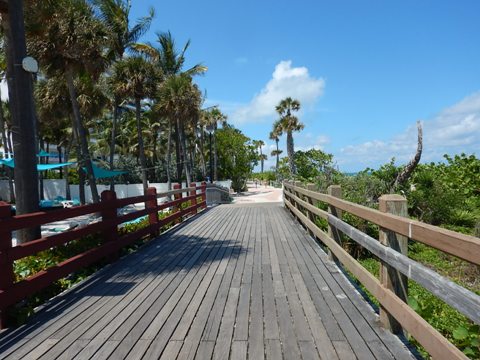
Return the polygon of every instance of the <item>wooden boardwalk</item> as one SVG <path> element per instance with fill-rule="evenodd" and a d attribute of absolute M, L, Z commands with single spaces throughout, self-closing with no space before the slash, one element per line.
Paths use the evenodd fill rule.
<path fill-rule="evenodd" d="M 379 326 L 377 316 L 320 248 L 280 205 L 224 205 L 216 207 L 171 231 L 134 254 L 121 259 L 47 305 L 27 325 L 0 334 L 0 359 L 229 359 L 394 359 L 412 359 L 412 355 L 398 339 Z"/>

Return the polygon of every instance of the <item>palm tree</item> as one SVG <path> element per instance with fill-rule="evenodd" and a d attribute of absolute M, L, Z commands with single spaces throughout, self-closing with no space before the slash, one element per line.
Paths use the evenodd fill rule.
<path fill-rule="evenodd" d="M 258 157 L 261 162 L 261 173 L 265 172 L 264 171 L 264 161 L 267 160 L 267 156 L 262 153 L 262 148 L 265 144 L 264 141 L 260 140 L 253 140 L 252 142 L 254 145 L 259 151 L 259 157 Z"/>
<path fill-rule="evenodd" d="M 218 181 L 218 156 L 216 140 L 216 133 L 218 126 L 218 122 L 225 126 L 227 119 L 227 115 L 223 114 L 218 107 L 214 107 L 210 109 L 210 116 L 207 118 L 209 123 L 205 125 L 212 125 L 214 130 L 213 135 L 213 157 L 214 177 L 214 181 Z"/>
<path fill-rule="evenodd" d="M 8 14 L 2 14 L 2 24 L 5 30 L 7 41 L 7 79 L 11 108 L 13 128 L 15 127 L 13 145 L 16 161 L 16 168 L 14 172 L 16 191 L 16 205 L 18 215 L 37 211 L 39 206 L 38 175 L 36 165 L 37 161 L 36 154 L 35 114 L 31 74 L 25 71 L 19 65 L 27 54 L 25 35 L 23 0 L 8 1 Z M 38 237 L 40 231 L 39 227 L 20 231 L 17 238 L 20 243 L 29 241 Z"/>
<path fill-rule="evenodd" d="M 114 78 L 113 83 L 116 84 L 115 92 L 122 95 L 133 99 L 135 104 L 135 110 L 137 130 L 138 148 L 142 174 L 142 181 L 145 192 L 148 187 L 147 174 L 147 165 L 143 138 L 142 134 L 141 115 L 142 108 L 141 101 L 146 98 L 154 95 L 157 84 L 161 79 L 161 75 L 156 67 L 142 56 L 132 56 L 114 64 Z"/>
<path fill-rule="evenodd" d="M 99 198 L 88 145 L 87 135 L 78 100 L 78 93 L 74 80 L 81 75 L 85 74 L 95 79 L 100 75 L 107 65 L 104 51 L 107 37 L 107 31 L 101 22 L 95 18 L 92 6 L 85 0 L 46 0 L 39 2 L 32 3 L 30 10 L 29 26 L 30 42 L 30 48 L 32 52 L 42 63 L 46 64 L 45 68 L 47 75 L 62 74 L 65 78 L 72 107 L 75 132 L 78 136 L 82 159 L 78 159 L 86 168 L 93 199 L 94 202 L 98 202 Z"/>
<path fill-rule="evenodd" d="M 295 111 L 295 112 L 300 110 L 300 101 L 288 97 L 280 101 L 280 102 L 276 107 L 276 111 L 280 116 L 279 125 L 278 125 L 281 130 L 287 134 L 287 155 L 288 153 L 290 171 L 292 175 L 296 175 L 296 170 L 294 162 L 294 142 L 292 133 L 295 131 L 300 131 L 304 128 L 304 124 L 302 124 L 296 116 L 292 115 L 292 112 Z"/>
<path fill-rule="evenodd" d="M 157 94 L 158 101 L 155 106 L 155 110 L 166 114 L 172 124 L 175 124 L 176 131 L 178 135 L 179 155 L 176 162 L 180 162 L 186 175 L 187 185 L 191 184 L 191 172 L 190 163 L 188 159 L 188 154 L 185 133 L 185 121 L 192 118 L 198 110 L 201 103 L 201 94 L 197 86 L 193 84 L 192 79 L 189 75 L 184 73 L 177 75 L 170 75 L 160 87 Z M 167 160 L 167 167 L 170 165 Z"/>
<path fill-rule="evenodd" d="M 100 17 L 109 31 L 108 41 L 109 40 L 107 57 L 112 61 L 121 61 L 126 51 L 136 46 L 139 39 L 149 28 L 154 16 L 154 9 L 150 8 L 148 16 L 140 18 L 132 28 L 130 25 L 129 18 L 131 6 L 131 0 L 94 0 L 94 4 L 97 6 Z M 113 96 L 113 110 L 112 125 L 110 143 L 110 152 L 109 161 L 110 169 L 113 169 L 113 165 L 118 117 L 119 117 L 119 107 L 122 100 L 121 97 L 114 93 Z M 114 187 L 114 180 L 112 177 L 110 185 L 112 191 Z"/>
<path fill-rule="evenodd" d="M 269 135 L 269 139 L 274 140 L 275 140 L 276 146 L 276 150 L 272 151 L 271 156 L 276 156 L 276 165 L 275 170 L 276 168 L 276 172 L 278 175 L 279 160 L 279 156 L 283 151 L 279 151 L 279 139 L 282 134 L 283 134 L 282 130 L 280 126 L 280 122 L 279 121 L 275 121 L 273 125 L 273 129 L 270 133 Z"/>
<path fill-rule="evenodd" d="M 185 54 L 190 44 L 190 40 L 185 44 L 181 51 L 177 51 L 175 41 L 169 31 L 164 33 L 157 33 L 157 41 L 159 47 L 149 44 L 137 44 L 134 48 L 139 51 L 149 56 L 149 57 L 163 73 L 166 79 L 172 76 L 183 74 L 190 77 L 202 74 L 207 71 L 207 67 L 201 64 L 197 64 L 187 70 L 183 70 L 185 59 Z M 181 181 L 183 165 L 180 159 L 182 157 L 181 152 L 180 136 L 175 119 L 169 126 L 169 139 L 168 144 L 171 144 L 171 138 L 174 133 L 175 138 L 177 165 L 177 180 Z M 170 178 L 169 167 L 171 156 L 171 146 L 169 145 L 167 149 L 167 177 Z M 156 108 L 162 113 L 161 106 Z"/>

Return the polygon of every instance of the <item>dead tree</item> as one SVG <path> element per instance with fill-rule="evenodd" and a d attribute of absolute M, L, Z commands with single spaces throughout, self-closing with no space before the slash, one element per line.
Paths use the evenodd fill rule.
<path fill-rule="evenodd" d="M 406 182 L 410 177 L 420 160 L 422 152 L 423 146 L 423 135 L 421 122 L 417 120 L 418 138 L 417 145 L 417 149 L 416 153 L 414 157 L 404 168 L 404 169 L 397 174 L 396 178 L 391 187 L 391 192 L 393 192 L 401 186 L 406 183 Z"/>

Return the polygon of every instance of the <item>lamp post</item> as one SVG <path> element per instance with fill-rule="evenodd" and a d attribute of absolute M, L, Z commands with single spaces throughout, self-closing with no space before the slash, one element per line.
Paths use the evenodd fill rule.
<path fill-rule="evenodd" d="M 210 164 L 210 183 L 213 183 L 213 165 L 212 146 L 212 135 L 215 129 L 213 124 L 210 124 L 206 126 L 206 130 L 209 134 L 209 148 L 210 154 L 209 158 Z"/>

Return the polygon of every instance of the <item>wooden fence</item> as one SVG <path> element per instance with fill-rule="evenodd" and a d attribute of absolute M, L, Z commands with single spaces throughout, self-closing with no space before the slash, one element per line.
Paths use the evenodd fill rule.
<path fill-rule="evenodd" d="M 408 257 L 407 250 L 408 239 L 420 242 L 477 265 L 480 265 L 480 239 L 451 231 L 406 218 L 406 200 L 398 195 L 384 195 L 379 200 L 380 211 L 349 202 L 341 199 L 341 187 L 331 186 L 326 194 L 313 191 L 313 184 L 303 187 L 297 182 L 284 182 L 284 197 L 285 205 L 310 232 L 327 246 L 332 260 L 338 261 L 359 280 L 380 303 L 380 319 L 383 325 L 395 333 L 407 331 L 436 359 L 466 359 L 465 355 L 429 324 L 407 304 L 408 278 L 413 280 L 475 322 L 480 325 L 480 297 Z M 341 246 L 342 233 L 375 255 L 381 262 L 379 280 L 372 275 Z M 380 229 L 378 241 L 341 220 L 343 211 L 378 225 Z M 315 223 L 316 216 L 328 221 L 328 233 L 321 230 Z M 328 206 L 328 211 L 324 211 L 317 206 L 320 201 Z"/>
<path fill-rule="evenodd" d="M 147 235 L 157 235 L 160 228 L 171 223 L 179 223 L 187 215 L 195 215 L 199 209 L 206 208 L 206 184 L 202 183 L 198 188 L 193 182 L 190 187 L 181 189 L 179 184 L 175 185 L 172 191 L 157 194 L 155 188 L 148 188 L 146 195 L 121 199 L 117 199 L 114 191 L 103 191 L 100 203 L 45 212 L 41 212 L 15 216 L 11 216 L 11 208 L 9 204 L 0 201 L 0 328 L 6 327 L 7 323 L 6 312 L 7 308 L 53 283 L 53 282 L 104 258 L 115 260 L 121 248 Z M 30 256 L 42 251 L 60 246 L 88 235 L 98 233 L 102 234 L 102 245 L 77 255 L 23 280 L 15 282 L 14 271 L 14 261 Z M 54 222 L 91 214 L 100 214 L 102 220 L 82 227 L 38 239 L 30 242 L 12 246 L 12 231 L 35 227 Z M 120 235 L 118 228 L 120 224 L 134 220 L 148 215 L 149 225 L 134 232 Z M 125 215 L 119 215 L 116 210 L 131 204 L 145 203 L 145 208 Z M 163 219 L 159 219 L 159 211 L 170 208 L 174 209 L 172 213 Z M 157 199 L 174 196 L 174 200 L 159 204 Z M 191 204 L 182 209 L 184 203 Z"/>

